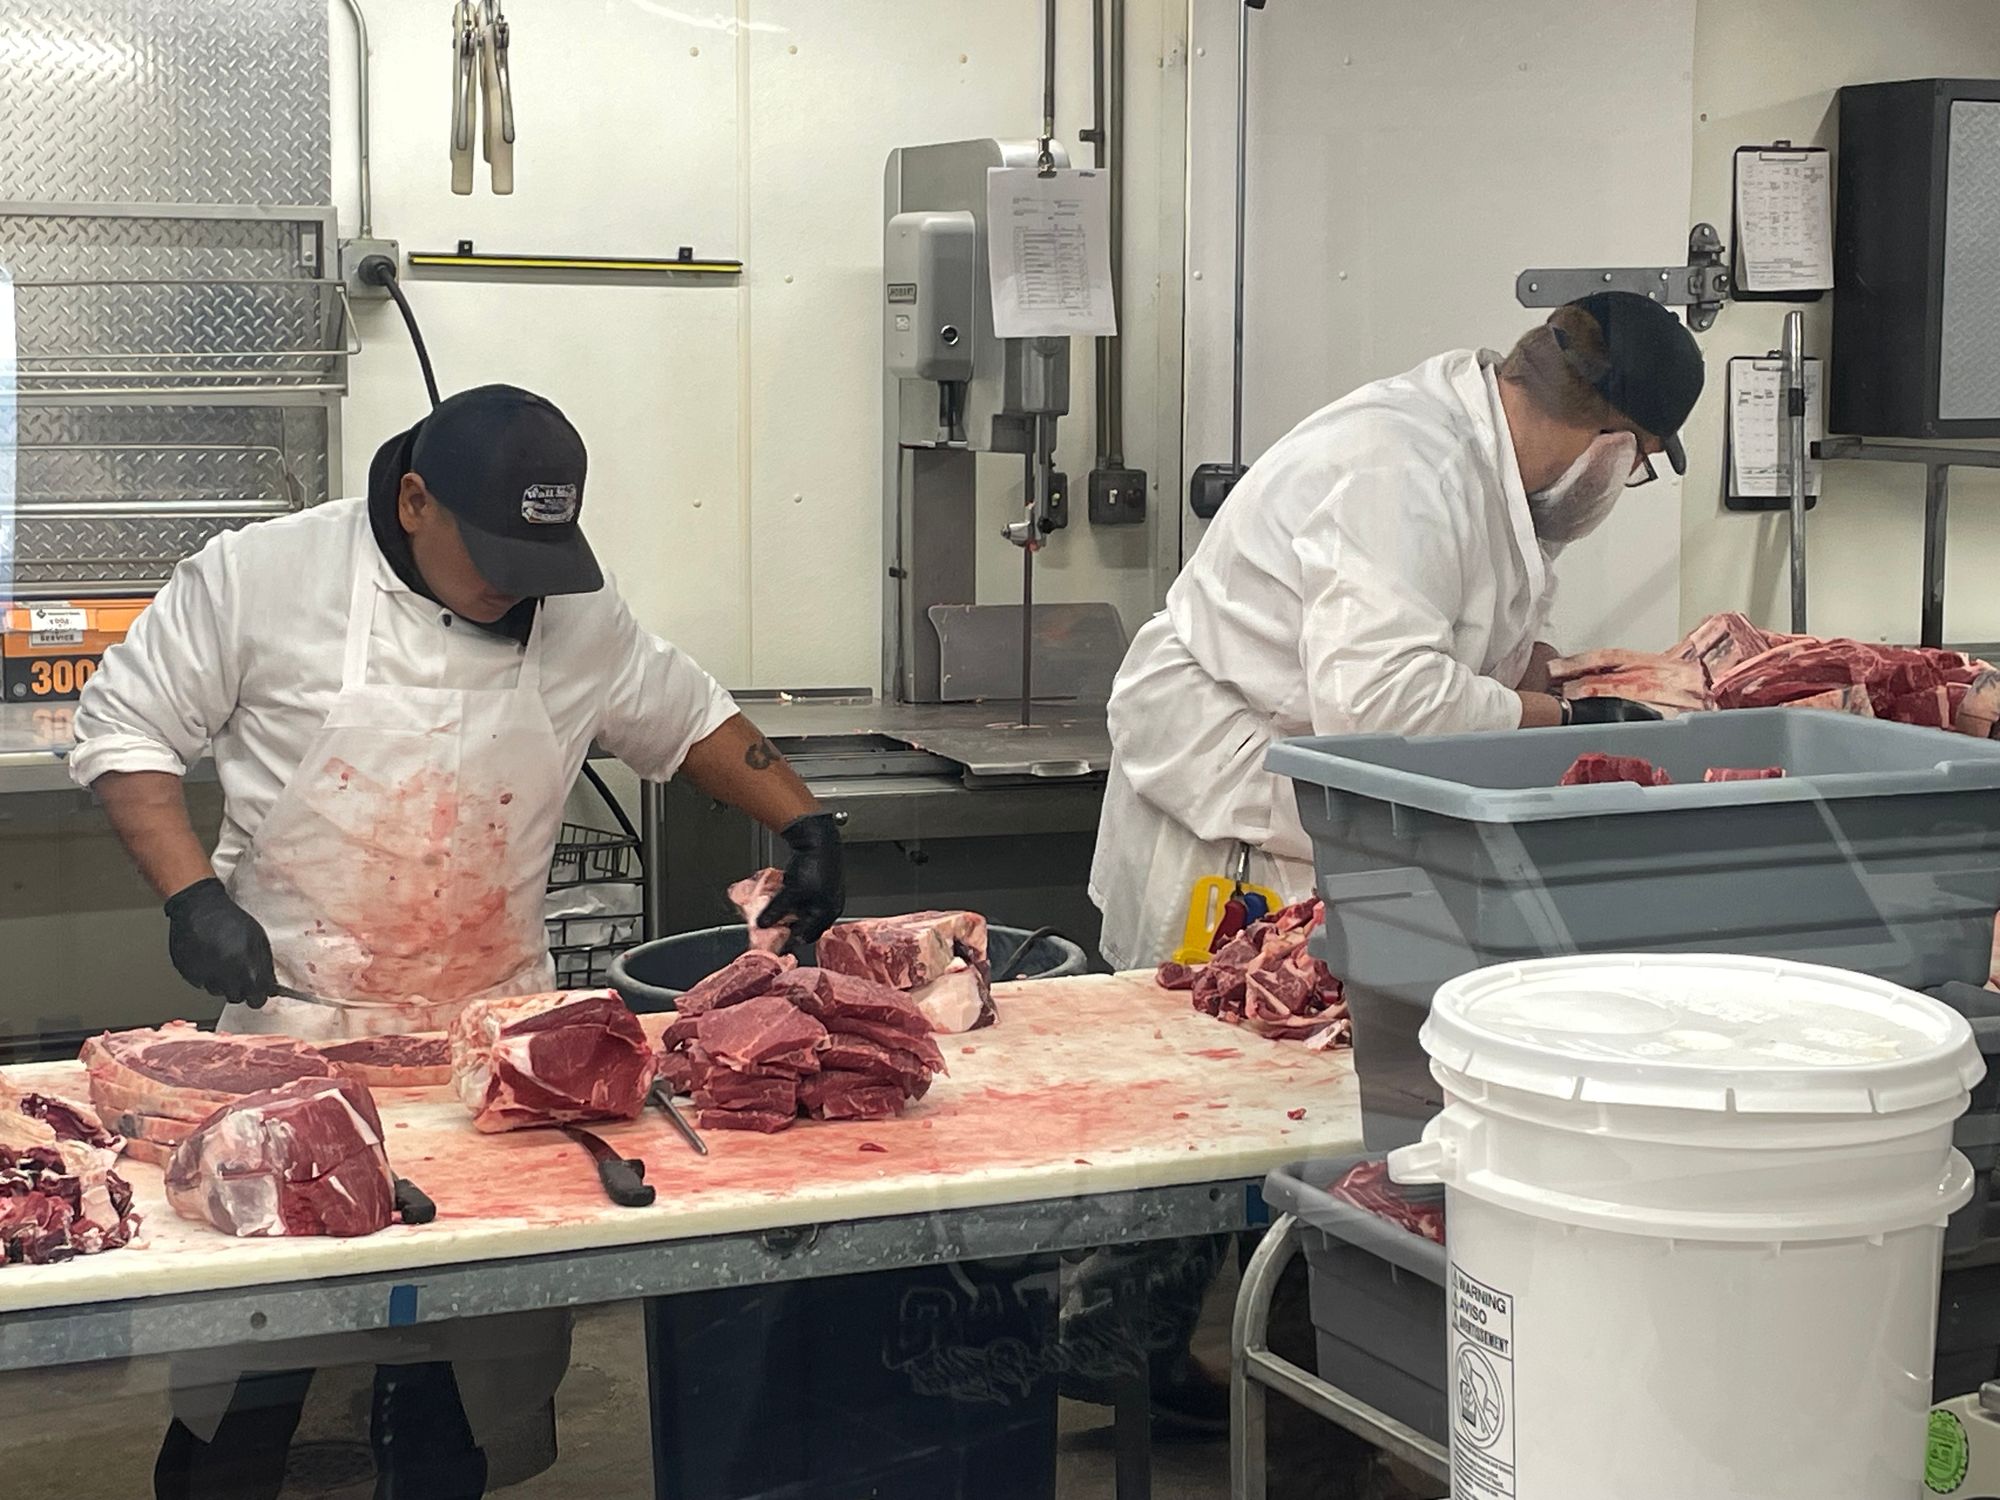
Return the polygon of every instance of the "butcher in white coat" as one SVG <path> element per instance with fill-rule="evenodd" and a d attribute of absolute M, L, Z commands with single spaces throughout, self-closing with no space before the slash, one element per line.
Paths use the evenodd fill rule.
<path fill-rule="evenodd" d="M 1303 734 L 1442 734 L 1652 715 L 1638 706 L 1601 698 L 1568 705 L 1548 693 L 1544 635 L 1558 551 L 1602 522 L 1625 488 L 1652 478 L 1655 454 L 1685 470 L 1678 432 L 1703 388 L 1703 362 L 1694 338 L 1670 310 L 1639 295 L 1607 291 L 1557 309 L 1505 356 L 1467 349 L 1438 356 L 1405 374 L 1368 384 L 1303 421 L 1250 466 L 1168 594 L 1165 607 L 1135 637 L 1108 705 L 1113 756 L 1089 890 L 1104 915 L 1102 954 L 1117 969 L 1154 966 L 1179 946 L 1195 878 L 1232 872 L 1236 851 L 1248 847 L 1252 881 L 1299 900 L 1313 890 L 1311 852 L 1289 784 L 1263 769 L 1272 742 Z"/>
<path fill-rule="evenodd" d="M 782 888 L 760 919 L 810 942 L 838 917 L 845 897 L 838 829 L 790 767 L 700 666 L 639 626 L 602 573 L 579 525 L 587 463 L 582 439 L 554 405 L 523 390 L 493 385 L 455 395 L 376 454 L 367 494 L 220 536 L 182 565 L 81 695 L 71 774 L 94 788 L 133 859 L 166 900 L 171 960 L 186 980 L 226 1001 L 219 1028 L 319 1037 L 442 1029 L 470 999 L 553 988 L 542 905 L 566 796 L 593 741 L 652 779 L 678 774 L 782 834 L 792 850 Z M 561 1311 L 255 1346 L 175 1359 L 174 1420 L 155 1471 L 158 1500 L 276 1496 L 311 1369 L 332 1363 L 378 1365 L 373 1422 L 380 1493 L 458 1500 L 485 1492 L 488 1439 L 512 1425 L 553 1422 L 549 1401 L 567 1363 L 568 1319 Z M 208 748 L 225 798 L 220 842 L 211 855 L 190 825 L 181 778 Z M 390 1003 L 346 1010 L 272 997 L 278 983 L 315 995 Z"/>

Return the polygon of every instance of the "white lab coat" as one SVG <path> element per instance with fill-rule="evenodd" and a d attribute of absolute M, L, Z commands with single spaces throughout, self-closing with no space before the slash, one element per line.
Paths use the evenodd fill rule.
<path fill-rule="evenodd" d="M 598 595 L 549 601 L 525 646 L 454 620 L 397 580 L 371 535 L 364 503 L 345 501 L 214 541 L 178 573 L 88 687 L 76 718 L 79 745 L 71 764 L 78 781 L 113 771 L 182 770 L 211 739 L 225 794 L 224 840 L 214 859 L 233 895 L 267 927 L 280 979 L 301 989 L 424 1004 L 403 1026 L 384 1028 L 380 1012 L 337 1012 L 275 999 L 259 1011 L 230 1006 L 223 1029 L 337 1035 L 358 1014 L 371 1029 L 433 1029 L 478 994 L 528 992 L 550 984 L 541 894 L 561 820 L 563 800 L 593 736 L 652 776 L 678 767 L 688 748 L 734 714 L 734 705 L 705 672 L 640 630 L 609 587 Z M 531 1414 L 552 1396 L 568 1362 L 569 1318 L 564 1310 L 179 1355 L 173 1369 L 174 1412 L 197 1436 L 208 1440 L 217 1427 L 239 1373 L 346 1363 L 452 1362 L 476 1442 Z"/>
<path fill-rule="evenodd" d="M 1089 889 L 1105 916 L 1102 953 L 1118 969 L 1160 963 L 1179 942 L 1194 878 L 1228 873 L 1238 843 L 1253 849 L 1251 877 L 1295 901 L 1313 890 L 1311 851 L 1289 783 L 1262 768 L 1273 742 L 1300 734 L 1430 734 L 1517 728 L 1521 713 L 1515 693 L 1553 601 L 1552 551 L 1536 538 L 1499 396 L 1493 355 L 1460 350 L 1362 388 L 1306 419 L 1265 453 L 1241 480 L 1168 594 L 1165 609 L 1138 633 L 1116 679 L 1108 710 L 1113 756 Z"/>

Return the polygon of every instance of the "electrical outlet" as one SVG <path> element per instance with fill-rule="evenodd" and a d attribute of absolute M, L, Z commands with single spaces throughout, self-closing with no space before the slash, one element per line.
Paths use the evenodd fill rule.
<path fill-rule="evenodd" d="M 400 244 L 394 240 L 370 238 L 353 238 L 340 241 L 339 270 L 351 300 L 388 300 L 388 293 L 382 285 L 361 280 L 359 267 L 372 256 L 386 256 L 401 269 Z"/>

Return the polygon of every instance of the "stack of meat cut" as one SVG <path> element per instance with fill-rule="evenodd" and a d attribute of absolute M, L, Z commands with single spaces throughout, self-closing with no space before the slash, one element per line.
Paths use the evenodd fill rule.
<path fill-rule="evenodd" d="M 2000 718 L 2000 669 L 1960 653 L 1926 648 L 1876 645 L 1849 639 L 1775 634 L 1763 631 L 1739 613 L 1710 616 L 1676 646 L 1659 655 L 1619 650 L 1595 650 L 1551 664 L 1551 680 L 1565 698 L 1621 697 L 1649 704 L 1669 716 L 1692 711 L 1784 706 L 1840 711 L 1990 738 Z"/>
<path fill-rule="evenodd" d="M 1351 1027 L 1341 983 L 1307 947 L 1310 936 L 1324 921 L 1324 904 L 1316 899 L 1290 906 L 1250 925 L 1199 967 L 1170 963 L 1160 966 L 1155 979 L 1165 989 L 1190 992 L 1192 1008 L 1271 1039 L 1304 1041 L 1312 1050 L 1328 1049 L 1351 1039 Z"/>
<path fill-rule="evenodd" d="M 816 960 L 825 969 L 874 981 L 908 994 L 936 1032 L 959 1033 L 993 1024 L 998 1017 L 992 994 L 987 922 L 981 914 L 967 911 L 928 911 L 908 915 L 850 921 L 831 928 L 817 943 Z"/>
<path fill-rule="evenodd" d="M 578 991 L 476 1000 L 466 1006 L 449 1031 L 452 1081 L 476 1128 L 484 1132 L 638 1117 L 655 1077 L 656 1059 L 638 1020 L 616 994 L 608 991 Z"/>
<path fill-rule="evenodd" d="M 876 1119 L 900 1114 L 910 1100 L 922 1098 L 945 1063 L 925 1017 L 910 998 L 894 989 L 854 975 L 798 966 L 791 957 L 752 950 L 679 997 L 676 1017 L 663 1033 L 660 1072 L 679 1092 L 693 1097 L 702 1127 L 776 1133 L 804 1114 L 822 1120 Z"/>
<path fill-rule="evenodd" d="M 1648 787 L 1661 787 L 1673 784 L 1670 774 L 1643 758 L 1592 752 L 1580 756 L 1563 775 L 1558 785 L 1568 787 L 1625 782 Z M 1787 773 L 1780 767 L 1728 768 L 1716 767 L 1705 770 L 1705 784 L 1783 779 Z"/>
<path fill-rule="evenodd" d="M 125 1246 L 140 1227 L 129 1184 L 114 1170 L 121 1140 L 98 1126 L 87 1106 L 57 1096 L 18 1090 L 0 1081 L 0 1264 L 49 1264 Z"/>
<path fill-rule="evenodd" d="M 373 1233 L 388 1226 L 395 1218 L 395 1180 L 387 1157 L 382 1123 L 367 1085 L 352 1077 L 301 1079 L 242 1097 L 216 1110 L 177 1145 L 165 1173 L 166 1194 L 177 1214 L 239 1237 L 324 1236 L 350 1237 Z"/>
<path fill-rule="evenodd" d="M 356 1078 L 372 1087 L 428 1087 L 451 1082 L 451 1055 L 446 1032 L 418 1033 L 368 1036 L 320 1042 L 315 1045 L 342 1075 Z"/>
<path fill-rule="evenodd" d="M 303 1079 L 329 1079 L 337 1076 L 337 1067 L 313 1046 L 284 1037 L 208 1034 L 183 1021 L 157 1028 L 105 1033 L 86 1042 L 81 1051 L 95 1113 L 108 1131 L 123 1137 L 125 1154 L 165 1167 L 174 1147 L 217 1110 L 245 1096 Z"/>

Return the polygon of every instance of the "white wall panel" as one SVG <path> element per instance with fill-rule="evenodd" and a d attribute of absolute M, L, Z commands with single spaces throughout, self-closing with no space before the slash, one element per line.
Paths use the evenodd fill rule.
<path fill-rule="evenodd" d="M 1700 0 L 1697 36 L 1694 216 L 1727 224 L 1735 147 L 1784 139 L 1835 146 L 1839 85 L 1929 76 L 2000 77 L 2000 10 L 1987 0 Z M 1849 463 L 1827 466 L 1824 496 L 1808 522 L 1809 625 L 1815 632 L 1904 641 L 1916 639 L 1920 612 L 1923 470 L 1915 466 Z M 1683 516 L 1684 622 L 1717 610 L 1744 609 L 1764 624 L 1789 629 L 1789 529 L 1783 516 L 1728 513 L 1722 503 L 1723 405 L 1706 399 L 1690 434 L 1690 469 Z M 1963 468 L 1953 472 L 1946 629 L 1948 640 L 2000 640 L 2000 594 L 1990 583 L 2000 544 L 2000 474 Z M 1763 354 L 1779 345 L 1785 306 L 1751 302 L 1729 306 L 1706 341 L 1718 390 L 1723 358 Z M 1808 353 L 1829 353 L 1831 300 L 1804 309 Z"/>
<path fill-rule="evenodd" d="M 456 198 L 448 192 L 449 47 L 445 8 L 373 3 L 375 230 L 411 249 L 441 249 L 471 237 L 481 249 L 661 255 L 684 244 L 749 263 L 741 288 L 408 283 L 446 390 L 503 378 L 545 391 L 566 407 L 592 449 L 587 525 L 642 617 L 738 686 L 873 685 L 878 677 L 881 551 L 879 275 L 883 163 L 893 146 L 984 135 L 1031 136 L 1040 130 L 1040 8 L 971 0 L 739 0 L 730 13 L 654 0 L 539 0 L 512 17 L 519 139 L 515 196 Z M 1178 436 L 1180 135 L 1162 135 L 1162 110 L 1180 111 L 1182 6 L 1177 0 L 1131 0 L 1132 95 L 1128 153 L 1132 359 L 1126 456 L 1172 486 Z M 1112 599 L 1136 625 L 1156 598 L 1152 529 L 1093 530 L 1084 519 L 1083 482 L 1092 461 L 1091 346 L 1077 343 L 1060 459 L 1076 480 L 1075 518 L 1038 565 L 1043 599 Z M 376 443 L 422 413 L 422 387 L 393 309 L 368 305 L 346 418 L 347 489 L 358 488 Z M 977 539 L 983 600 L 1018 598 L 1018 556 L 996 533 L 1020 501 L 1008 464 L 994 468 Z M 1058 134 L 1073 145 L 1089 114 L 1089 6 L 1064 0 Z M 351 233 L 355 206 L 349 30 L 334 4 L 336 197 Z"/>
<path fill-rule="evenodd" d="M 1687 235 L 1680 186 L 1689 181 L 1693 0 L 1607 7 L 1582 0 L 1515 0 L 1503 6 L 1429 0 L 1386 6 L 1354 0 L 1272 7 L 1251 17 L 1251 124 L 1246 453 L 1252 457 L 1302 417 L 1361 383 L 1405 369 L 1445 348 L 1507 345 L 1539 316 L 1514 302 L 1514 276 L 1529 265 L 1638 264 L 1676 260 Z M 1233 0 L 1193 0 L 1187 466 L 1227 457 L 1236 17 Z M 1670 482 L 1633 497 L 1601 532 L 1564 559 L 1556 633 L 1568 645 L 1671 637 L 1679 616 L 1678 499 Z"/>

